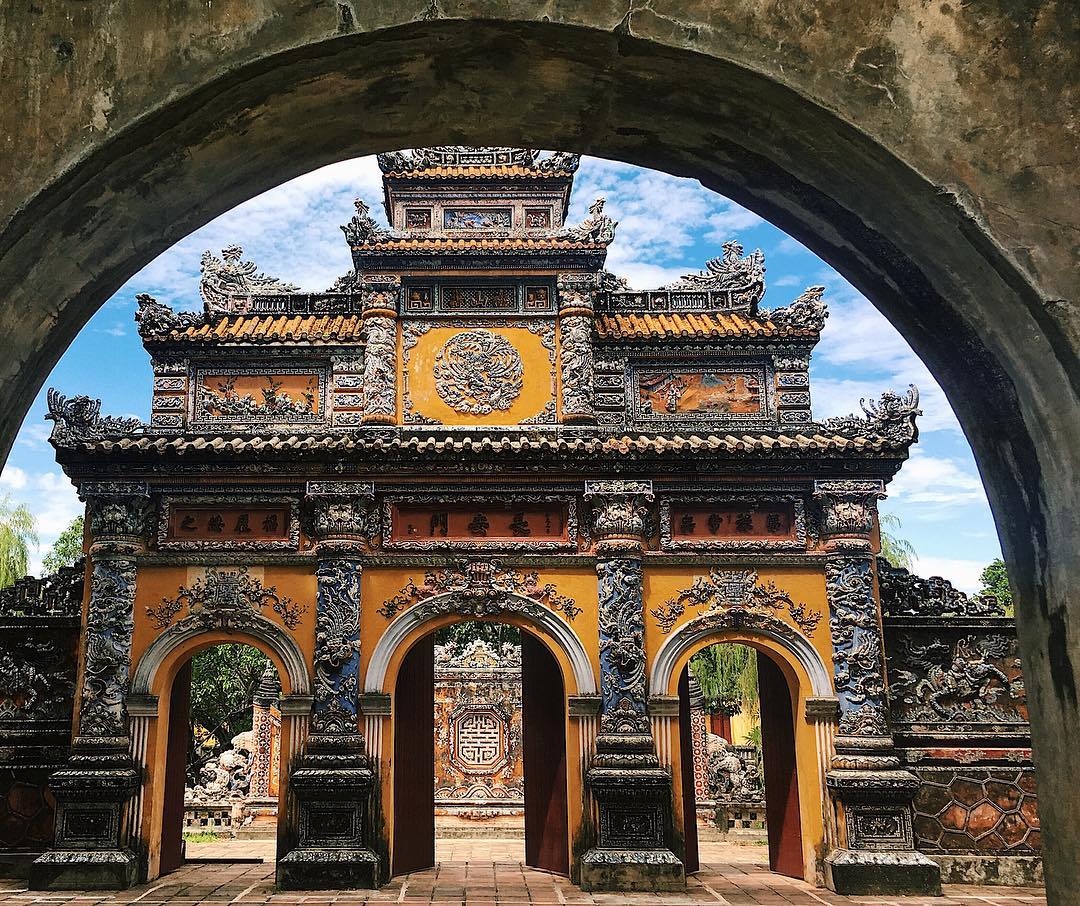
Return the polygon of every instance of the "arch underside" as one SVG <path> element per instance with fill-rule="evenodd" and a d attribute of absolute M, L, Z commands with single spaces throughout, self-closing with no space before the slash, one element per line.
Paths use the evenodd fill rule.
<path fill-rule="evenodd" d="M 1073 842 L 1080 838 L 1080 818 L 1068 807 L 1073 739 L 1080 730 L 1080 651 L 1070 585 L 1080 562 L 1080 494 L 1075 450 L 1080 449 L 1080 358 L 1067 311 L 1038 289 L 952 187 L 939 185 L 823 105 L 754 71 L 751 67 L 632 35 L 632 29 L 497 21 L 431 21 L 336 37 L 273 53 L 212 79 L 192 81 L 75 162 L 17 212 L 0 237 L 1 304 L 10 355 L 0 366 L 0 442 L 8 449 L 33 393 L 89 316 L 141 266 L 207 220 L 287 178 L 340 159 L 400 147 L 454 142 L 557 147 L 609 157 L 693 177 L 763 215 L 829 262 L 890 317 L 943 385 L 974 449 L 999 525 L 1021 617 L 1019 629 L 1040 766 L 1049 859 L 1061 890 L 1080 889 Z"/>
<path fill-rule="evenodd" d="M 284 667 L 283 686 L 290 695 L 312 695 L 312 685 L 304 654 L 292 636 L 277 624 L 253 612 L 240 632 L 231 633 L 227 639 L 218 638 L 219 633 L 211 633 L 197 620 L 182 620 L 155 638 L 143 653 L 132 672 L 130 695 L 141 696 L 152 694 L 157 687 L 160 669 L 174 659 L 170 656 L 178 649 L 202 638 L 213 639 L 210 644 L 222 644 L 229 641 L 260 643 L 272 652 L 279 672 Z"/>
<path fill-rule="evenodd" d="M 461 592 L 454 591 L 432 597 L 423 603 L 412 607 L 395 617 L 381 634 L 368 662 L 363 684 L 365 693 L 389 693 L 388 682 L 392 662 L 402 654 L 417 637 L 425 634 L 422 630 L 433 622 L 449 615 L 454 615 L 462 619 L 507 619 L 518 618 L 542 640 L 561 655 L 571 672 L 571 678 L 579 695 L 591 695 L 597 692 L 595 676 L 589 656 L 574 630 L 549 609 L 524 596 L 506 592 L 485 600 L 479 608 L 471 605 Z"/>

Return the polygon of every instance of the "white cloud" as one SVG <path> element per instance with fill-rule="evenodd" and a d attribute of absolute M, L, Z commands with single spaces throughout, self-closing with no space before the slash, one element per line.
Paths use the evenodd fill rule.
<path fill-rule="evenodd" d="M 703 236 L 707 240 L 721 244 L 731 238 L 738 231 L 752 228 L 764 222 L 762 218 L 753 212 L 741 207 L 734 202 L 723 200 L 724 204 L 723 210 L 709 216 L 706 221 L 709 227 Z"/>
<path fill-rule="evenodd" d="M 922 415 L 917 422 L 921 432 L 960 431 L 960 426 L 944 393 L 926 367 L 891 323 L 864 298 L 835 275 L 833 285 L 840 285 L 849 291 L 825 298 L 829 301 L 830 316 L 815 354 L 811 384 L 816 416 L 821 418 L 859 411 L 859 398 L 876 399 L 886 390 L 905 391 L 911 383 L 919 387 Z M 821 363 L 840 373 L 860 375 L 857 379 L 828 377 L 819 375 Z M 817 274 L 818 279 L 828 274 Z"/>
<path fill-rule="evenodd" d="M 0 472 L 0 483 L 11 489 L 16 490 L 22 489 L 27 485 L 28 477 L 26 471 L 9 463 L 4 465 L 2 472 Z"/>
<path fill-rule="evenodd" d="M 912 450 L 911 457 L 888 487 L 891 501 L 912 505 L 921 505 L 944 509 L 973 503 L 986 504 L 986 495 L 981 481 L 978 475 L 966 469 L 957 460 L 930 456 L 917 447 Z"/>
<path fill-rule="evenodd" d="M 988 563 L 980 560 L 957 559 L 925 556 L 919 556 L 914 570 L 923 577 L 939 576 L 949 580 L 957 588 L 969 594 L 977 593 L 981 587 L 980 574 Z"/>
<path fill-rule="evenodd" d="M 51 431 L 51 427 L 44 424 L 32 422 L 28 419 L 23 425 L 16 440 L 17 444 L 33 447 L 46 447 Z"/>
<path fill-rule="evenodd" d="M 794 275 L 789 274 L 767 282 L 774 287 L 789 287 L 798 286 L 803 282 L 800 278 Z"/>

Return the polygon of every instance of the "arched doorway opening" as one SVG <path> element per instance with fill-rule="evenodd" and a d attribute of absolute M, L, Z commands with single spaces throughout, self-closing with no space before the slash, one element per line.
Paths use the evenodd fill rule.
<path fill-rule="evenodd" d="M 280 679 L 271 661 L 255 647 L 241 644 L 222 644 L 195 653 L 177 670 L 169 695 L 167 749 L 165 753 L 160 872 L 165 875 L 187 862 L 262 861 L 275 858 L 281 765 Z"/>
<path fill-rule="evenodd" d="M 654 657 L 649 679 L 652 696 L 678 696 L 679 720 L 671 741 L 678 754 L 672 758 L 676 824 L 682 826 L 688 871 L 699 868 L 696 797 L 695 793 L 689 664 L 696 654 L 715 645 L 741 645 L 751 650 L 757 670 L 760 702 L 761 763 L 770 870 L 822 886 L 821 858 L 835 834 L 824 778 L 831 754 L 836 707 L 830 677 L 820 652 L 806 638 L 776 618 L 718 613 L 697 618 L 681 626 L 667 638 Z"/>
<path fill-rule="evenodd" d="M 678 687 L 680 724 L 680 763 L 687 867 L 690 872 L 700 867 L 699 844 L 703 831 L 732 844 L 767 842 L 769 870 L 798 879 L 804 876 L 802 832 L 793 707 L 797 694 L 771 655 L 745 646 L 720 643 L 701 649 L 681 672 Z M 701 808 L 707 804 L 713 814 Z"/>
<path fill-rule="evenodd" d="M 436 694 L 436 632 L 434 628 L 413 641 L 399 663 L 393 692 L 393 809 L 391 851 L 391 875 L 401 875 L 434 867 L 438 856 L 436 846 L 436 760 L 450 762 L 481 786 L 494 774 L 520 780 L 524 818 L 522 861 L 526 866 L 568 876 L 570 869 L 570 852 L 566 692 L 560 663 L 533 629 L 520 628 L 516 634 L 518 651 L 507 655 L 519 664 L 520 690 L 516 715 L 507 708 L 508 701 L 485 700 L 492 696 L 477 692 L 477 684 L 466 680 L 453 683 L 449 694 L 461 694 L 461 700 L 444 715 L 435 707 L 436 726 L 431 721 Z M 446 626 L 493 625 L 458 622 Z"/>
<path fill-rule="evenodd" d="M 132 839 L 139 839 L 144 879 L 150 881 L 180 866 L 183 851 L 184 779 L 187 758 L 177 757 L 186 746 L 192 662 L 204 652 L 227 645 L 246 647 L 258 652 L 261 680 L 268 662 L 278 680 L 278 755 L 276 767 L 276 802 L 287 803 L 290 762 L 302 747 L 311 707 L 311 677 L 302 652 L 289 634 L 267 618 L 255 616 L 243 632 L 207 631 L 177 624 L 157 637 L 134 663 L 128 700 L 134 761 L 141 769 L 142 781 L 128 810 Z M 272 839 L 276 856 L 290 849 L 291 817 L 282 806 L 278 812 Z M 267 776 L 267 801 L 275 798 L 269 795 L 270 780 Z"/>

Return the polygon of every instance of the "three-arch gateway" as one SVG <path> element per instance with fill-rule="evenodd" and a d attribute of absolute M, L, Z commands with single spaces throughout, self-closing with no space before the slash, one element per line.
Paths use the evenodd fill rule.
<path fill-rule="evenodd" d="M 103 416 L 92 399 L 49 394 L 57 458 L 89 504 L 89 566 L 72 757 L 51 780 L 58 805 L 55 843 L 32 867 L 35 886 L 124 886 L 176 863 L 162 842 L 169 787 L 171 681 L 194 651 L 229 639 L 252 642 L 275 660 L 285 690 L 278 879 L 285 887 L 376 886 L 401 867 L 422 867 L 426 843 L 410 836 L 403 765 L 418 748 L 403 743 L 424 720 L 422 639 L 458 620 L 508 621 L 526 631 L 522 688 L 547 735 L 526 732 L 525 764 L 553 743 L 567 768 L 546 791 L 566 821 L 530 830 L 539 865 L 566 871 L 586 889 L 679 889 L 698 858 L 688 842 L 696 808 L 682 776 L 689 740 L 683 679 L 688 658 L 707 644 L 733 640 L 759 649 L 772 736 L 788 743 L 765 771 L 793 792 L 772 832 L 785 838 L 773 867 L 846 891 L 939 889 L 939 866 L 923 850 L 948 860 L 965 841 L 943 842 L 912 808 L 926 782 L 905 760 L 915 738 L 937 740 L 941 771 L 979 760 L 957 738 L 976 725 L 950 677 L 978 673 L 969 651 L 1016 661 L 1009 644 L 977 648 L 995 617 L 983 619 L 908 698 L 887 700 L 887 678 L 917 646 L 902 645 L 888 663 L 879 585 L 889 582 L 907 617 L 927 618 L 943 591 L 884 571 L 877 559 L 877 502 L 917 438 L 918 391 L 886 392 L 860 415 L 817 422 L 810 411 L 809 357 L 825 323 L 824 287 L 810 287 L 784 307 L 764 308 L 764 257 L 730 240 L 705 269 L 659 289 L 637 292 L 603 266 L 616 226 L 599 198 L 581 223 L 566 222 L 578 155 L 456 146 L 380 155 L 388 230 L 360 199 L 344 230 L 355 267 L 325 291 L 306 292 L 258 270 L 236 245 L 202 257 L 202 313 L 180 313 L 140 295 L 137 326 L 155 367 L 151 422 Z M 1019 685 L 993 690 L 998 723 L 1012 724 L 1020 762 L 1026 725 Z M 977 606 L 949 590 L 953 615 Z"/>

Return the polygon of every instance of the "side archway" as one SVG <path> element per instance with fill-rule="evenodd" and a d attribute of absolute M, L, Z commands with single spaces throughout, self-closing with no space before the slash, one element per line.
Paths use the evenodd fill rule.
<path fill-rule="evenodd" d="M 502 616 L 517 616 L 537 629 L 541 637 L 552 641 L 565 657 L 571 671 L 578 695 L 593 695 L 597 693 L 596 677 L 587 652 L 573 629 L 553 612 L 526 597 L 507 592 L 483 601 L 482 607 L 473 607 L 456 591 L 434 597 L 400 614 L 387 626 L 372 652 L 365 675 L 364 688 L 365 693 L 383 693 L 390 666 L 397 652 L 423 625 L 449 614 L 457 614 L 467 618 L 498 618 Z"/>
<path fill-rule="evenodd" d="M 678 698 L 679 725 L 675 733 L 669 724 L 653 725 L 668 752 L 678 747 L 678 757 L 670 757 L 675 789 L 684 791 L 677 799 L 676 815 L 689 846 L 696 845 L 696 834 L 688 833 L 686 822 L 696 820 L 694 784 L 687 772 L 693 772 L 692 739 L 686 673 L 691 656 L 710 645 L 721 643 L 743 644 L 757 650 L 762 678 L 762 735 L 769 830 L 770 865 L 774 870 L 820 885 L 824 882 L 820 857 L 835 836 L 825 777 L 832 756 L 835 708 L 825 706 L 836 701 L 829 669 L 811 641 L 786 623 L 770 615 L 734 608 L 703 614 L 674 630 L 655 653 L 649 673 L 649 693 L 658 704 Z"/>

